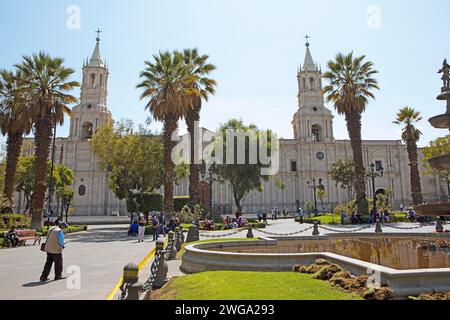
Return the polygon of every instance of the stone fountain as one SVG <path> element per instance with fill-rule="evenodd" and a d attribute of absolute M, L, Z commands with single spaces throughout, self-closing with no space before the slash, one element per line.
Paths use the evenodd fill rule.
<path fill-rule="evenodd" d="M 450 130 L 450 66 L 445 58 L 443 66 L 438 73 L 442 73 L 443 86 L 440 93 L 437 98 L 439 101 L 446 101 L 447 105 L 445 114 L 439 115 L 428 120 L 434 128 Z M 425 216 L 446 216 L 450 215 L 450 202 L 445 202 L 443 203 L 427 204 L 414 206 L 414 209 L 418 215 Z M 450 154 L 444 154 L 429 159 L 429 163 L 432 168 L 437 170 L 450 172 Z"/>

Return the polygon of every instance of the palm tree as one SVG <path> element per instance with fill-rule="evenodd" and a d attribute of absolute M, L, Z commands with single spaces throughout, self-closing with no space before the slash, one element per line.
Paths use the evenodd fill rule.
<path fill-rule="evenodd" d="M 402 132 L 402 140 L 406 143 L 407 147 L 408 156 L 410 164 L 410 176 L 412 195 L 413 205 L 422 204 L 423 200 L 421 188 L 421 183 L 418 166 L 418 161 L 417 144 L 422 134 L 415 126 L 422 118 L 419 112 L 410 107 L 406 107 L 398 111 L 396 119 L 393 123 L 399 125 L 404 125 Z"/>
<path fill-rule="evenodd" d="M 0 129 L 3 135 L 7 135 L 6 149 L 7 153 L 6 162 L 5 177 L 3 193 L 8 204 L 6 208 L 1 208 L 2 212 L 12 212 L 13 198 L 15 186 L 16 170 L 20 155 L 23 142 L 24 134 L 29 134 L 31 130 L 32 126 L 26 98 L 20 91 L 19 83 L 21 74 L 18 72 L 14 73 L 6 70 L 0 70 Z"/>
<path fill-rule="evenodd" d="M 145 61 L 145 68 L 140 74 L 142 82 L 137 85 L 137 88 L 141 88 L 145 91 L 141 94 L 141 99 L 149 98 L 146 108 L 151 112 L 155 120 L 163 122 L 164 165 L 165 171 L 164 194 L 164 210 L 167 216 L 171 216 L 174 210 L 173 195 L 174 171 L 175 165 L 171 157 L 172 151 L 175 144 L 172 140 L 172 134 L 178 129 L 178 119 L 186 117 L 189 109 L 192 108 L 192 97 L 197 94 L 197 90 L 193 88 L 193 84 L 197 81 L 197 77 L 189 75 L 187 66 L 184 63 L 183 56 L 179 51 L 172 52 L 165 51 L 153 56 L 154 62 Z"/>
<path fill-rule="evenodd" d="M 29 56 L 24 56 L 22 63 L 16 66 L 22 74 L 21 82 L 22 90 L 28 95 L 30 102 L 31 117 L 34 123 L 35 149 L 35 177 L 32 202 L 32 228 L 40 229 L 42 226 L 42 216 L 43 212 L 45 195 L 47 188 L 46 181 L 50 147 L 53 131 L 58 123 L 62 126 L 65 114 L 70 114 L 71 111 L 68 105 L 77 102 L 77 98 L 67 93 L 79 85 L 78 82 L 69 80 L 70 76 L 74 73 L 73 69 L 64 67 L 64 58 L 54 58 L 43 52 Z"/>
<path fill-rule="evenodd" d="M 197 49 L 193 49 L 185 49 L 183 52 L 184 62 L 188 68 L 189 74 L 198 80 L 191 85 L 198 90 L 198 95 L 193 96 L 193 108 L 189 108 L 186 118 L 186 122 L 191 141 L 190 156 L 189 194 L 191 205 L 193 206 L 199 203 L 199 167 L 198 160 L 195 154 L 198 150 L 195 149 L 196 142 L 201 143 L 196 136 L 196 131 L 198 134 L 198 124 L 200 120 L 200 112 L 202 105 L 202 100 L 207 101 L 209 94 L 215 94 L 216 81 L 206 76 L 217 68 L 212 64 L 207 63 L 209 56 L 207 55 L 200 55 Z"/>
<path fill-rule="evenodd" d="M 368 214 L 368 205 L 365 190 L 365 170 L 363 162 L 361 136 L 361 116 L 367 106 L 369 98 L 375 99 L 372 89 L 379 89 L 377 80 L 372 77 L 378 72 L 373 67 L 373 63 L 369 61 L 365 61 L 365 55 L 353 58 L 353 53 L 346 55 L 340 53 L 335 56 L 335 61 L 328 62 L 329 71 L 324 74 L 324 78 L 328 80 L 329 84 L 322 90 L 326 96 L 327 102 L 332 102 L 338 113 L 345 116 L 348 133 L 350 138 L 355 166 L 355 181 L 356 199 L 358 206 L 358 212 Z"/>

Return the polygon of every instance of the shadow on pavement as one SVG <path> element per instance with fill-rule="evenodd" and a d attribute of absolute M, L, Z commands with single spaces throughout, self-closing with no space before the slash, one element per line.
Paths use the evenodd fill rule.
<path fill-rule="evenodd" d="M 44 282 L 38 281 L 36 282 L 32 282 L 24 284 L 23 283 L 23 287 L 30 288 L 30 287 L 34 287 L 43 286 L 49 283 L 50 282 Z"/>
<path fill-rule="evenodd" d="M 128 228 L 115 228 L 113 229 L 95 229 L 84 232 L 72 234 L 67 235 L 68 242 L 75 243 L 95 243 L 118 242 L 126 242 L 135 241 L 138 239 L 134 237 L 127 237 Z"/>

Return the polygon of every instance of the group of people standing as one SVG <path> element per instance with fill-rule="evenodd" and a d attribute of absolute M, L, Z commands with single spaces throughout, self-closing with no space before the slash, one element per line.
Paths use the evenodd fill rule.
<path fill-rule="evenodd" d="M 148 222 L 145 215 L 140 213 L 137 217 L 132 216 L 132 221 L 128 232 L 128 236 L 138 236 L 138 243 L 144 242 L 144 239 L 146 227 L 150 223 L 152 227 L 153 241 L 157 241 L 160 235 L 164 236 L 170 231 L 175 231 L 175 228 L 181 226 L 181 221 L 177 218 L 171 219 L 168 224 L 165 216 L 162 212 L 158 214 L 155 213 L 150 217 Z"/>
<path fill-rule="evenodd" d="M 272 208 L 270 212 L 271 212 L 271 219 L 274 220 L 278 220 L 279 216 L 283 215 L 283 217 L 287 217 L 289 214 L 288 210 L 285 208 L 281 210 L 280 210 L 277 208 Z M 264 221 L 267 225 L 267 212 L 264 210 L 259 209 L 257 212 L 257 217 L 259 221 L 260 222 Z"/>

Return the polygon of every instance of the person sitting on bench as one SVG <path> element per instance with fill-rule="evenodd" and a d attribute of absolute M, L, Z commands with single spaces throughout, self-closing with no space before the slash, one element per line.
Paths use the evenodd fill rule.
<path fill-rule="evenodd" d="M 5 236 L 7 242 L 11 243 L 12 247 L 17 247 L 19 244 L 19 239 L 17 231 L 15 227 L 13 225 L 10 230 L 10 231 L 7 232 Z"/>

